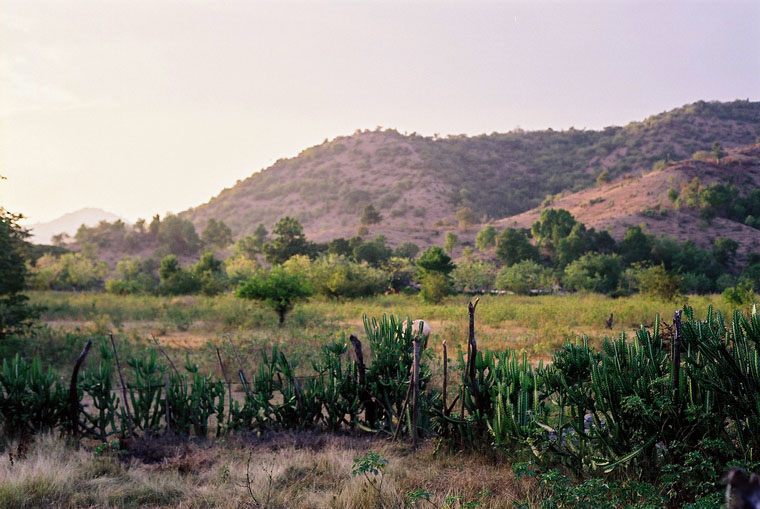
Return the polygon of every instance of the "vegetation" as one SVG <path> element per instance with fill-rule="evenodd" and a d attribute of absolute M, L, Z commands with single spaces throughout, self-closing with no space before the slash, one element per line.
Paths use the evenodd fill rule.
<path fill-rule="evenodd" d="M 29 306 L 27 302 L 28 298 L 23 293 L 27 272 L 24 256 L 25 238 L 29 235 L 18 223 L 22 216 L 8 212 L 0 207 L 0 340 L 8 334 L 22 330 L 31 323 L 38 314 L 36 310 Z"/>
<path fill-rule="evenodd" d="M 284 323 L 286 313 L 291 310 L 296 301 L 312 295 L 313 290 L 310 284 L 299 274 L 288 273 L 282 266 L 275 266 L 266 274 L 256 274 L 236 290 L 236 296 L 243 298 L 263 301 L 278 314 L 280 327 Z"/>

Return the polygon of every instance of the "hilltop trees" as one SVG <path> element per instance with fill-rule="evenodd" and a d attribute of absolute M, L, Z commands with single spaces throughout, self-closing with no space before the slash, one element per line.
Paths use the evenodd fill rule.
<path fill-rule="evenodd" d="M 207 222 L 205 227 L 201 235 L 201 238 L 204 244 L 221 249 L 232 243 L 232 230 L 222 221 L 211 217 Z"/>

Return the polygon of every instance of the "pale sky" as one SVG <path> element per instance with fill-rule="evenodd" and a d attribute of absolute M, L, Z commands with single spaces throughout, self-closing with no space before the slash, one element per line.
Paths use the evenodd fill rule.
<path fill-rule="evenodd" d="M 0 206 L 27 215 L 29 222 L 46 221 L 82 207 L 99 207 L 132 219 L 196 206 L 256 171 L 329 138 L 380 125 L 407 132 L 451 134 L 568 127 L 596 129 L 636 120 L 698 100 L 760 99 L 760 2 L 533 1 L 515 2 L 361 1 L 330 2 L 178 1 L 0 1 L 0 175 Z"/>

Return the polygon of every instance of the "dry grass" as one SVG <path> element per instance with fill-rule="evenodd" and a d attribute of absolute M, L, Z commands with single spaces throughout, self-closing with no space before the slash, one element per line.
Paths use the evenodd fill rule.
<path fill-rule="evenodd" d="M 508 465 L 478 455 L 435 451 L 430 442 L 414 453 L 404 444 L 391 444 L 386 441 L 335 435 L 302 433 L 298 434 L 278 434 L 263 438 L 237 436 L 228 442 L 171 444 L 158 441 L 126 445 L 129 455 L 111 454 L 95 457 L 94 449 L 86 446 L 76 449 L 63 440 L 49 435 L 38 437 L 29 447 L 25 457 L 0 461 L 0 508 L 62 507 L 165 507 L 204 508 L 263 507 L 267 500 L 269 508 L 411 508 L 408 492 L 420 488 L 431 494 L 430 502 L 418 502 L 417 507 L 465 507 L 466 503 L 481 502 L 479 507 L 492 508 L 512 506 L 513 501 L 529 499 L 531 488 L 530 481 L 515 481 Z M 351 474 L 353 462 L 370 450 L 378 452 L 389 461 L 380 494 L 362 478 Z M 250 493 L 247 486 L 247 471 L 250 475 Z"/>

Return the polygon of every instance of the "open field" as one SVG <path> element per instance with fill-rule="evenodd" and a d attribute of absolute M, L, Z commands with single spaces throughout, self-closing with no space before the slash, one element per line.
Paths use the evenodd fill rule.
<path fill-rule="evenodd" d="M 152 344 L 151 333 L 175 353 L 213 357 L 213 346 L 226 346 L 225 334 L 232 334 L 245 350 L 251 351 L 276 344 L 289 354 L 307 358 L 320 346 L 351 332 L 363 337 L 362 315 L 378 318 L 384 314 L 425 319 L 433 329 L 430 346 L 437 354 L 441 354 L 441 340 L 447 340 L 451 354 L 458 345 L 464 345 L 467 333 L 467 303 L 471 298 L 463 295 L 450 298 L 442 305 L 426 304 L 414 296 L 392 295 L 344 301 L 317 299 L 299 305 L 289 314 L 284 328 L 278 328 L 276 315 L 261 303 L 241 300 L 229 295 L 213 297 L 190 296 L 184 297 L 118 296 L 100 293 L 31 292 L 31 302 L 45 307 L 42 318 L 51 330 L 38 332 L 37 340 L 18 346 L 23 350 L 36 345 L 36 353 L 42 353 L 44 348 L 61 349 L 65 344 L 53 338 L 103 334 L 112 331 L 137 347 Z M 514 295 L 481 296 L 476 319 L 479 346 L 495 350 L 507 348 L 526 353 L 532 362 L 546 361 L 566 341 L 587 335 L 592 345 L 599 345 L 605 337 L 616 336 L 623 331 L 630 335 L 642 325 L 651 326 L 656 313 L 669 320 L 675 309 L 686 303 L 694 308 L 697 315 L 702 317 L 710 304 L 717 310 L 727 311 L 729 306 L 718 296 L 688 296 L 677 302 L 664 301 L 641 295 L 613 299 L 599 294 L 529 296 Z M 82 347 L 72 345 L 72 351 L 50 357 L 51 362 L 70 363 Z M 610 313 L 615 313 L 612 330 L 605 327 Z"/>

